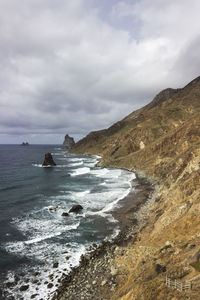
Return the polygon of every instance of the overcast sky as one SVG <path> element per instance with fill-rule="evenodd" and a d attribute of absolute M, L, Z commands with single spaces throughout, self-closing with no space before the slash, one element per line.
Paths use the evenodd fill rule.
<path fill-rule="evenodd" d="M 196 77 L 200 75 L 200 0 L 194 0 L 79 0 L 0 0 L 0 143 L 20 143 L 25 140 L 34 143 L 62 143 L 66 132 L 77 140 L 91 131 L 108 127 L 134 110 L 148 103 L 161 90 L 168 87 L 181 87 Z"/>

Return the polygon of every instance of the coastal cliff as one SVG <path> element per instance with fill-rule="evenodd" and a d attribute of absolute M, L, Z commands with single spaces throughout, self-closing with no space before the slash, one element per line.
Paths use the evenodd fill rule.
<path fill-rule="evenodd" d="M 159 186 L 154 200 L 145 212 L 146 224 L 140 231 L 136 239 L 132 239 L 123 249 L 123 255 L 116 253 L 112 263 L 120 276 L 116 276 L 117 287 L 113 289 L 109 299 L 119 299 L 123 300 L 138 299 L 199 299 L 200 278 L 200 173 L 200 76 L 183 88 L 179 89 L 167 89 L 161 92 L 146 106 L 132 113 L 122 120 L 107 129 L 90 133 L 73 147 L 73 153 L 102 155 L 100 166 L 124 168 L 134 172 L 140 177 L 156 180 Z M 167 287 L 165 283 L 166 275 L 173 280 L 184 282 L 191 280 L 193 289 L 180 292 Z"/>

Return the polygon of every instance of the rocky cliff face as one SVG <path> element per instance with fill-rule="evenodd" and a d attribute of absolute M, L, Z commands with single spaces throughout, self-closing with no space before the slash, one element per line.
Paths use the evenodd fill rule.
<path fill-rule="evenodd" d="M 151 103 L 136 111 L 107 129 L 91 133 L 75 145 L 73 149 L 74 153 L 97 154 L 102 156 L 101 166 L 123 167 L 136 172 L 141 176 L 151 177 L 157 180 L 159 184 L 159 189 L 156 200 L 152 208 L 148 211 L 149 225 L 142 230 L 139 241 L 131 245 L 126 254 L 126 259 L 121 259 L 120 264 L 128 262 L 127 269 L 120 286 L 119 290 L 114 294 L 112 299 L 172 299 L 162 295 L 162 287 L 163 274 L 154 271 L 153 261 L 166 266 L 167 274 L 175 279 L 186 280 L 200 276 L 200 259 L 194 258 L 200 251 L 200 143 L 200 76 L 181 89 L 167 89 L 157 95 Z M 192 291 L 187 298 L 187 293 L 176 297 L 174 299 L 198 299 Z M 171 245 L 163 251 L 159 252 L 165 245 Z M 137 254 L 137 261 L 131 258 Z M 137 276 L 140 280 L 133 280 Z"/>
<path fill-rule="evenodd" d="M 68 147 L 66 148 L 71 149 L 75 144 L 74 139 L 67 134 L 65 137 L 65 139 L 63 143 L 63 146 Z"/>

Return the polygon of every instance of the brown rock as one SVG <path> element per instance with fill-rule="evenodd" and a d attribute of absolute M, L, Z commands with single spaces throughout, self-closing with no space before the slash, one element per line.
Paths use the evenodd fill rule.
<path fill-rule="evenodd" d="M 24 285 L 22 286 L 21 286 L 19 290 L 22 291 L 26 291 L 29 287 L 29 285 Z"/>
<path fill-rule="evenodd" d="M 52 282 L 51 284 L 50 282 L 47 286 L 47 288 L 52 288 L 53 286 Z"/>
<path fill-rule="evenodd" d="M 58 262 L 57 262 L 53 264 L 53 268 L 57 268 L 59 264 Z"/>
<path fill-rule="evenodd" d="M 32 294 L 30 298 L 33 299 L 39 295 L 40 294 L 33 294 L 33 296 Z"/>
<path fill-rule="evenodd" d="M 43 166 L 55 166 L 56 164 L 54 161 L 52 156 L 51 153 L 47 152 L 45 155 L 45 160 L 44 158 Z"/>
<path fill-rule="evenodd" d="M 80 205 L 74 205 L 69 211 L 69 213 L 73 212 L 76 213 L 83 209 L 84 208 Z"/>
<path fill-rule="evenodd" d="M 68 216 L 69 214 L 67 212 L 63 212 L 61 216 Z"/>

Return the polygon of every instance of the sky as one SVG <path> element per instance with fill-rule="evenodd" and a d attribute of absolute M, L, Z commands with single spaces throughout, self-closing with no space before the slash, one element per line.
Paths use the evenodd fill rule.
<path fill-rule="evenodd" d="M 0 144 L 18 144 L 24 141 L 34 144 L 61 144 L 67 133 L 77 141 L 92 131 L 106 128 L 135 110 L 150 102 L 157 93 L 166 88 L 170 87 L 175 88 L 182 87 L 200 74 L 200 0 L 194 0 L 98 0 L 0 0 Z"/>

